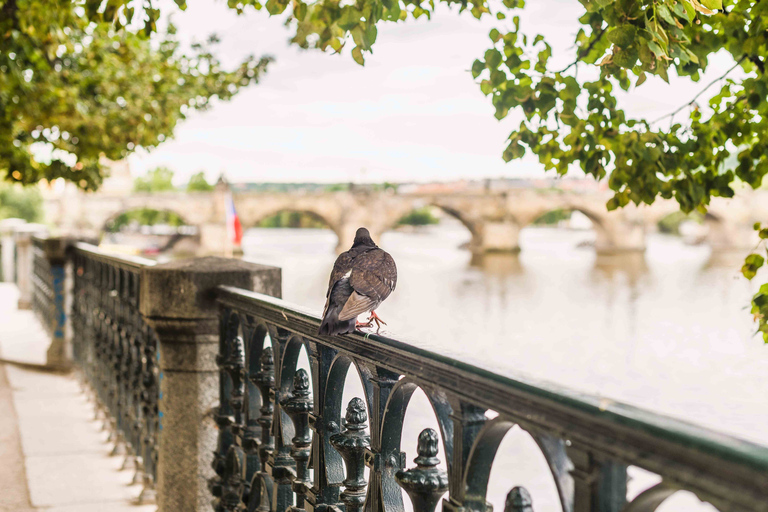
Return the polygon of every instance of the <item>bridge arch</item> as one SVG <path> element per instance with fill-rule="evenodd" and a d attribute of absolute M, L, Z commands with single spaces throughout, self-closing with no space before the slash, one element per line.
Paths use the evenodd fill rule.
<path fill-rule="evenodd" d="M 478 223 L 470 219 L 467 215 L 460 211 L 451 207 L 441 204 L 434 200 L 430 205 L 439 209 L 460 222 L 469 232 L 471 236 L 470 246 L 473 247 L 479 245 L 481 237 L 481 228 Z"/>
<path fill-rule="evenodd" d="M 401 219 L 410 213 L 425 207 L 437 209 L 454 219 L 458 220 L 460 224 L 464 226 L 470 235 L 469 246 L 473 251 L 482 247 L 482 223 L 470 217 L 467 213 L 449 205 L 443 204 L 436 200 L 417 200 L 403 203 L 390 209 L 387 213 L 387 217 L 384 222 L 383 226 L 380 230 L 372 229 L 372 236 L 376 242 L 383 233 L 397 228 Z"/>
<path fill-rule="evenodd" d="M 344 233 L 341 227 L 322 212 L 317 209 L 297 206 L 289 204 L 284 204 L 261 212 L 257 215 L 253 215 L 241 220 L 244 230 L 256 227 L 263 221 L 284 212 L 297 213 L 307 215 L 325 225 L 329 230 L 333 232 L 337 239 L 337 245 L 340 245 L 344 237 Z"/>
<path fill-rule="evenodd" d="M 106 241 L 128 246 L 146 249 L 150 248 L 160 253 L 172 250 L 187 254 L 193 254 L 199 251 L 200 243 L 200 226 L 187 221 L 185 216 L 170 208 L 154 208 L 150 206 L 130 206 L 114 212 L 105 219 L 98 228 L 98 237 L 102 243 Z M 159 230 L 151 226 L 166 225 L 173 229 Z M 137 226 L 138 230 L 131 227 Z"/>
<path fill-rule="evenodd" d="M 569 212 L 578 212 L 585 216 L 591 223 L 591 230 L 595 232 L 596 237 L 595 242 L 595 248 L 599 251 L 609 250 L 617 245 L 612 227 L 605 214 L 601 214 L 590 209 L 581 206 L 564 203 L 560 206 L 550 207 L 543 207 L 532 212 L 524 218 L 520 225 L 521 230 L 532 225 L 537 221 L 549 213 L 558 211 Z"/>
<path fill-rule="evenodd" d="M 169 219 L 175 225 L 194 226 L 194 224 L 187 222 L 184 216 L 173 209 L 165 208 L 153 208 L 150 206 L 138 206 L 136 207 L 128 207 L 114 212 L 103 221 L 100 230 L 103 232 L 114 232 L 115 224 L 119 221 L 121 217 L 134 213 L 147 212 L 147 217 L 149 217 L 154 213 L 157 217 L 155 224 Z M 152 224 L 139 224 L 142 225 L 154 225 Z"/>

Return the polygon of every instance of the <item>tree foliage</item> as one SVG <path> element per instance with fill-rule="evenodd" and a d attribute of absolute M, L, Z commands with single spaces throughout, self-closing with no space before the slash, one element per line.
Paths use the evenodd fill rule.
<path fill-rule="evenodd" d="M 263 228 L 299 228 L 322 229 L 327 229 L 328 225 L 323 219 L 312 213 L 308 212 L 283 210 L 258 222 L 256 227 Z"/>
<path fill-rule="evenodd" d="M 43 217 L 43 200 L 40 191 L 37 187 L 24 187 L 20 185 L 0 182 L 0 219 L 11 218 L 18 218 L 26 220 L 28 222 L 40 222 Z"/>
<path fill-rule="evenodd" d="M 133 191 L 138 192 L 151 193 L 155 192 L 174 191 L 175 187 L 172 182 L 174 172 L 170 169 L 166 167 L 158 167 L 148 172 L 144 177 L 138 177 L 134 180 Z"/>
<path fill-rule="evenodd" d="M 187 191 L 194 192 L 194 191 L 203 192 L 208 192 L 214 190 L 214 186 L 206 181 L 204 172 L 201 171 L 192 175 L 187 185 Z"/>
<path fill-rule="evenodd" d="M 159 210 L 148 208 L 140 208 L 122 213 L 112 220 L 106 227 L 106 231 L 111 233 L 115 232 L 135 230 L 141 226 L 151 226 L 161 224 L 176 227 L 185 225 L 184 220 L 177 214 L 171 211 Z"/>
<path fill-rule="evenodd" d="M 0 0 L 0 177 L 26 184 L 63 177 L 86 189 L 96 189 L 103 177 L 99 159 L 102 154 L 112 160 L 119 160 L 138 147 L 150 149 L 170 137 L 176 124 L 192 109 L 205 109 L 213 98 L 228 100 L 243 87 L 256 82 L 268 64 L 269 58 L 248 58 L 232 71 L 224 70 L 211 50 L 217 41 L 214 36 L 204 44 L 195 44 L 189 52 L 183 52 L 171 26 L 168 33 L 148 38 L 147 34 L 156 29 L 155 18 L 139 32 L 121 27 L 134 8 L 117 2 L 22 0 Z M 143 15 L 153 17 L 157 12 L 150 8 Z"/>
<path fill-rule="evenodd" d="M 415 209 L 405 215 L 398 220 L 397 224 L 401 226 L 423 226 L 437 224 L 439 223 L 440 219 L 434 216 L 431 207 L 427 206 Z"/>

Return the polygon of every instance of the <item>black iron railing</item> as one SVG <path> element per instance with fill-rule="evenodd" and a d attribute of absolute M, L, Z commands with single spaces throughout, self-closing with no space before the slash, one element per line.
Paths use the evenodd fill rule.
<path fill-rule="evenodd" d="M 63 337 L 66 317 L 64 312 L 65 292 L 65 280 L 66 274 L 64 262 L 52 262 L 46 253 L 46 238 L 36 237 L 33 241 L 32 294 L 32 307 L 37 314 L 43 326 L 51 337 Z"/>
<path fill-rule="evenodd" d="M 529 433 L 537 443 L 551 468 L 564 512 L 651 512 L 678 490 L 689 490 L 721 511 L 768 511 L 768 448 L 763 447 L 639 409 L 560 388 L 503 376 L 381 336 L 356 334 L 340 337 L 317 336 L 320 318 L 280 300 L 231 287 L 220 287 L 220 406 L 216 417 L 220 430 L 211 486 L 218 511 L 334 510 L 403 512 L 401 487 L 407 491 L 416 512 L 432 512 L 442 497 L 443 511 L 489 511 L 486 496 L 494 456 L 504 435 L 516 424 Z M 441 431 L 442 447 L 435 431 L 428 429 L 419 435 L 417 467 L 408 469 L 401 448 L 403 421 L 410 398 L 421 387 L 433 407 Z M 660 482 L 627 503 L 627 466 L 637 466 L 662 476 Z M 341 401 L 348 368 L 357 368 L 365 394 L 349 403 L 344 413 Z M 531 501 L 527 490 L 515 486 L 507 497 L 507 511 L 531 511 Z M 308 354 L 311 373 L 296 367 L 302 346 Z M 438 447 L 446 456 L 447 474 L 437 468 Z"/>
<path fill-rule="evenodd" d="M 75 244 L 71 252 L 73 279 L 73 304 L 71 316 L 73 360 L 96 398 L 97 413 L 107 423 L 116 452 L 126 450 L 126 464 L 135 464 L 136 474 L 134 481 L 143 483 L 144 490 L 140 499 L 151 500 L 156 476 L 158 436 L 158 343 L 154 331 L 146 324 L 139 311 L 141 279 L 140 274 L 142 268 L 154 265 L 153 261 L 141 258 L 107 255 L 89 244 Z"/>

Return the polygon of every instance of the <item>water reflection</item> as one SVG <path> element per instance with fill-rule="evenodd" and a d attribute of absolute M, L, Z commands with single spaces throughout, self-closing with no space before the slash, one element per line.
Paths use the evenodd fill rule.
<path fill-rule="evenodd" d="M 479 269 L 489 275 L 503 278 L 512 275 L 524 274 L 524 268 L 521 262 L 519 253 L 489 253 L 487 254 L 475 254 L 471 255 L 469 265 L 471 267 Z"/>
<path fill-rule="evenodd" d="M 649 269 L 644 252 L 625 252 L 627 253 L 605 254 L 599 254 L 595 255 L 593 270 L 593 276 L 597 279 L 606 278 L 613 279 L 617 277 L 623 277 L 628 285 L 633 286 L 637 284 L 641 277 L 648 274 Z"/>
<path fill-rule="evenodd" d="M 706 271 L 710 269 L 724 269 L 728 271 L 738 271 L 744 263 L 744 259 L 748 252 L 749 251 L 733 251 L 715 250 L 710 252 L 710 254 L 702 268 L 702 271 Z"/>

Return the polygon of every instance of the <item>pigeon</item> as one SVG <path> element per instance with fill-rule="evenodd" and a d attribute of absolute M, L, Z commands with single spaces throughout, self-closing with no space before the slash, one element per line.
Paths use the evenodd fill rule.
<path fill-rule="evenodd" d="M 376 315 L 375 310 L 391 293 L 395 289 L 397 278 L 397 270 L 394 260 L 388 253 L 376 246 L 367 229 L 362 227 L 357 230 L 352 247 L 337 258 L 330 276 L 327 298 L 319 331 L 321 335 L 340 335 L 354 332 L 357 327 L 370 327 L 375 321 L 378 329 L 384 322 Z M 366 312 L 372 312 L 367 323 L 357 323 L 357 316 Z"/>

